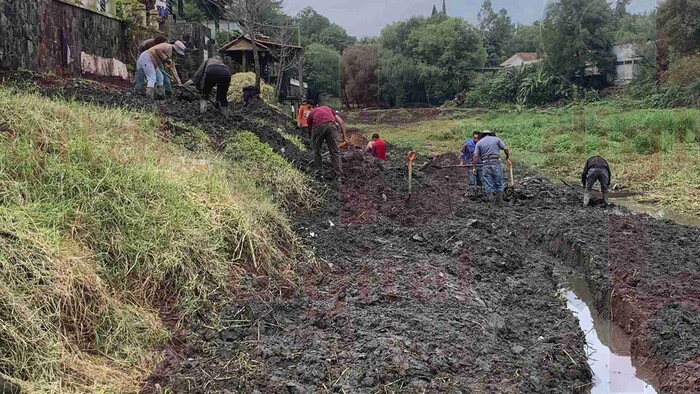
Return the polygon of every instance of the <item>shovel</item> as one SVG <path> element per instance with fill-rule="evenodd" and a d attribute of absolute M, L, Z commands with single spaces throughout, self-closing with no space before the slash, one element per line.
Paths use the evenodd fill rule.
<path fill-rule="evenodd" d="M 408 185 L 409 199 L 412 192 L 412 181 L 413 163 L 415 159 L 415 152 L 411 151 L 409 151 L 407 156 L 408 162 Z"/>
<path fill-rule="evenodd" d="M 506 188 L 505 192 L 506 196 L 511 197 L 515 194 L 515 186 L 513 172 L 513 168 L 512 164 L 508 163 L 509 171 L 509 184 Z"/>

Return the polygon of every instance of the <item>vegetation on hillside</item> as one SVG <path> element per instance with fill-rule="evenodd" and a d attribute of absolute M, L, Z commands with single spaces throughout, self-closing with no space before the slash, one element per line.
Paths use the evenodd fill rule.
<path fill-rule="evenodd" d="M 295 286 L 294 264 L 301 252 L 284 210 L 305 203 L 310 193 L 303 177 L 248 132 L 228 148 L 226 160 L 207 151 L 206 138 L 201 138 L 203 148 L 193 154 L 163 140 L 161 125 L 155 115 L 49 100 L 0 88 L 0 124 L 4 133 L 0 145 L 0 375 L 22 385 L 28 392 L 135 392 L 158 360 L 152 351 L 169 337 L 158 308 L 173 307 L 185 321 L 190 315 L 205 319 L 246 282 L 251 274 L 270 277 L 270 292 Z"/>

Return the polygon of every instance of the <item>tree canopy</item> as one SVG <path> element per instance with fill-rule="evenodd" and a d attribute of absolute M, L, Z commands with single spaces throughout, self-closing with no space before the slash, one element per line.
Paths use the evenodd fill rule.
<path fill-rule="evenodd" d="M 341 70 L 341 56 L 336 49 L 319 43 L 312 43 L 305 48 L 304 72 L 306 81 L 311 88 L 322 93 L 329 94 L 340 97 Z"/>
<path fill-rule="evenodd" d="M 494 11 L 490 0 L 484 0 L 480 11 L 478 15 L 479 24 L 479 28 L 484 37 L 485 48 L 488 56 L 487 61 L 487 66 L 497 66 L 507 59 L 506 49 L 507 45 L 511 40 L 515 32 L 515 27 L 507 13 L 507 9 L 502 9 L 497 12 Z"/>
<path fill-rule="evenodd" d="M 551 71 L 569 79 L 582 72 L 588 66 L 595 66 L 605 75 L 613 70 L 614 62 L 611 50 L 613 45 L 615 28 L 613 12 L 605 0 L 561 0 L 549 4 L 546 9 L 545 16 L 542 22 L 542 48 L 546 56 L 546 64 Z"/>
<path fill-rule="evenodd" d="M 445 100 L 451 98 L 464 87 L 471 68 L 483 66 L 487 58 L 480 33 L 461 18 L 450 18 L 442 14 L 438 14 L 430 18 L 415 17 L 386 27 L 381 33 L 380 76 L 380 94 L 383 99 L 394 105 L 419 102 L 423 103 L 440 104 Z"/>
<path fill-rule="evenodd" d="M 300 26 L 303 46 L 313 43 L 320 43 L 333 48 L 340 53 L 347 47 L 356 43 L 356 38 L 348 35 L 346 30 L 340 26 L 331 22 L 327 17 L 317 13 L 313 8 L 307 7 L 297 14 L 295 21 Z"/>

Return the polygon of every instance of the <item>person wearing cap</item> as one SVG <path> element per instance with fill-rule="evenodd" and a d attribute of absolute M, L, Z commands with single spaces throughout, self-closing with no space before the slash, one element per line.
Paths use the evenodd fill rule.
<path fill-rule="evenodd" d="M 347 132 L 345 124 L 342 118 L 336 114 L 334 110 L 327 106 L 319 106 L 312 109 L 307 117 L 308 126 L 311 131 L 311 140 L 314 153 L 314 164 L 317 171 L 320 172 L 322 164 L 322 156 L 321 152 L 324 141 L 328 147 L 333 167 L 335 172 L 338 177 L 342 177 L 343 174 L 339 147 L 334 135 L 340 127 L 342 135 L 342 141 L 346 141 L 346 136 Z M 310 98 L 307 103 L 313 107 L 316 103 Z"/>
<path fill-rule="evenodd" d="M 476 175 L 472 173 L 472 161 L 476 147 L 476 144 L 479 140 L 480 131 L 474 131 L 471 138 L 465 142 L 460 153 L 460 165 L 467 165 L 469 176 L 469 186 L 483 186 L 482 178 L 483 172 L 481 166 L 481 160 L 479 157 L 477 164 L 477 173 Z"/>
<path fill-rule="evenodd" d="M 310 131 L 308 125 L 308 117 L 310 113 L 313 108 L 313 106 L 309 104 L 305 98 L 302 103 L 302 104 L 299 108 L 297 116 L 297 123 L 298 127 L 303 131 L 301 132 L 308 133 L 310 136 Z"/>
<path fill-rule="evenodd" d="M 479 159 L 481 158 L 483 183 L 488 201 L 492 203 L 495 201 L 498 205 L 502 205 L 503 201 L 504 181 L 504 177 L 503 170 L 500 159 L 500 150 L 504 151 L 509 165 L 512 165 L 509 149 L 500 138 L 496 137 L 495 133 L 489 130 L 484 130 L 481 134 L 476 144 L 472 161 L 472 174 L 477 176 L 477 167 Z"/>
<path fill-rule="evenodd" d="M 217 89 L 216 98 L 216 104 L 226 118 L 228 117 L 228 101 L 227 96 L 231 81 L 231 73 L 229 68 L 222 60 L 220 56 L 216 55 L 202 63 L 194 78 L 194 83 L 196 87 L 202 94 L 200 101 L 200 113 L 206 112 L 209 97 L 215 85 Z"/>
<path fill-rule="evenodd" d="M 600 183 L 601 190 L 604 204 L 607 204 L 607 199 L 608 189 L 612 178 L 609 165 L 605 159 L 600 156 L 591 156 L 586 162 L 581 176 L 582 184 L 585 188 L 583 199 L 583 205 L 588 207 L 590 200 L 590 194 L 596 181 Z"/>
<path fill-rule="evenodd" d="M 155 45 L 162 43 L 167 42 L 167 40 L 164 36 L 160 35 L 153 38 L 147 39 L 139 43 L 139 53 L 142 53 Z M 134 90 L 137 92 L 141 92 L 146 81 L 146 77 L 143 68 L 137 68 L 135 75 L 135 83 Z M 171 91 L 170 81 L 168 77 L 164 74 L 164 87 L 166 91 Z M 160 67 L 161 72 L 165 72 L 162 63 Z"/>
<path fill-rule="evenodd" d="M 379 134 L 376 133 L 372 135 L 372 141 L 368 143 L 366 149 L 370 154 L 372 156 L 380 160 L 385 161 L 387 160 L 386 151 L 386 145 L 385 141 L 380 138 Z"/>
<path fill-rule="evenodd" d="M 164 75 L 160 68 L 161 64 L 165 65 L 170 71 L 172 76 L 179 86 L 181 82 L 174 64 L 172 58 L 174 52 L 182 56 L 185 52 L 186 47 L 180 40 L 172 44 L 166 42 L 155 45 L 141 53 L 137 62 L 137 70 L 141 68 L 146 76 L 147 82 L 146 93 L 148 97 L 153 98 L 155 93 L 160 97 L 165 96 L 164 84 Z"/>

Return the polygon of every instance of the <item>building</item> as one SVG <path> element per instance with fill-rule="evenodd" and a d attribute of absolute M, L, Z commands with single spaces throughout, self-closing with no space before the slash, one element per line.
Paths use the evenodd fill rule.
<path fill-rule="evenodd" d="M 630 83 L 633 78 L 640 74 L 641 68 L 641 63 L 643 58 L 640 54 L 641 50 L 639 45 L 634 43 L 629 43 L 627 44 L 618 44 L 613 46 L 612 51 L 616 58 L 616 76 L 612 83 L 616 85 L 622 85 Z"/>
<path fill-rule="evenodd" d="M 291 79 L 287 72 L 280 72 L 280 64 L 279 60 L 280 56 L 299 61 L 303 61 L 303 49 L 301 46 L 271 42 L 269 37 L 259 36 L 255 40 L 258 50 L 261 69 L 261 77 L 264 82 L 272 86 L 276 86 L 281 79 L 280 99 L 299 99 L 298 92 L 299 83 L 297 79 L 297 90 L 295 91 L 291 83 Z M 233 72 L 254 72 L 254 59 L 252 41 L 248 35 L 241 35 L 232 41 L 220 47 L 219 51 L 233 62 Z"/>
<path fill-rule="evenodd" d="M 515 54 L 508 59 L 499 66 L 505 68 L 519 67 L 525 65 L 532 64 L 536 64 L 542 61 L 537 53 L 520 52 Z"/>

